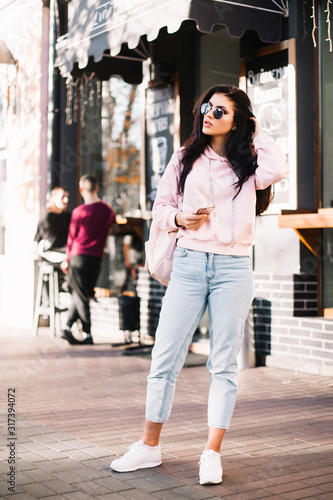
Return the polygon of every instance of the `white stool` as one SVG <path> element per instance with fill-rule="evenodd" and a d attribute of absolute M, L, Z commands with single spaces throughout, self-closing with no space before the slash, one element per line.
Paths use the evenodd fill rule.
<path fill-rule="evenodd" d="M 68 309 L 66 308 L 59 309 L 59 282 L 58 271 L 53 264 L 42 260 L 39 264 L 39 272 L 36 296 L 33 329 L 33 334 L 35 337 L 38 333 L 39 320 L 40 316 L 49 316 L 50 324 L 50 332 L 51 336 L 56 336 L 56 320 L 58 320 L 58 330 L 61 331 L 60 313 L 65 311 Z M 48 281 L 49 299 L 49 306 L 42 305 L 43 283 Z"/>

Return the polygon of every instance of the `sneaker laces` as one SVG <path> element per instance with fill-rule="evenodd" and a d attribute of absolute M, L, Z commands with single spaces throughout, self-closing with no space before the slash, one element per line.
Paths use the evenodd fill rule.
<path fill-rule="evenodd" d="M 138 441 L 129 446 L 129 449 L 128 447 L 129 452 L 133 453 L 138 450 L 139 450 L 140 445 L 142 445 L 143 444 L 141 440 Z"/>
<path fill-rule="evenodd" d="M 119 459 L 123 459 L 125 456 L 132 455 L 133 455 L 139 452 L 140 452 L 140 445 L 142 445 L 142 441 L 140 440 L 132 444 L 128 447 L 128 451 Z"/>
<path fill-rule="evenodd" d="M 121 457 L 120 456 L 119 460 L 126 460 L 126 459 L 129 455 L 134 456 L 135 454 L 142 453 L 142 445 L 144 444 L 142 440 L 140 440 L 132 444 L 128 447 L 128 451 Z"/>
<path fill-rule="evenodd" d="M 215 450 L 208 450 L 208 453 L 206 453 L 202 454 L 199 461 L 199 465 L 203 465 L 208 468 L 214 468 L 215 466 L 220 464 L 220 455 L 215 452 L 213 451 Z"/>

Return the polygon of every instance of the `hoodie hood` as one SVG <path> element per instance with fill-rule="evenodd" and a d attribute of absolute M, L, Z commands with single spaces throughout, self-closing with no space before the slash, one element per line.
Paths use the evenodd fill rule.
<path fill-rule="evenodd" d="M 228 162 L 227 158 L 223 156 L 218 155 L 212 148 L 208 145 L 205 150 L 204 154 L 208 159 L 215 160 L 222 162 Z"/>

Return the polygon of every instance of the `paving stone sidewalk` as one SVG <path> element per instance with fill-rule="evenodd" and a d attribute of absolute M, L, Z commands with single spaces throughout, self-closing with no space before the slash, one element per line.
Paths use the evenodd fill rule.
<path fill-rule="evenodd" d="M 122 474 L 112 472 L 109 466 L 111 460 L 124 452 L 129 445 L 140 438 L 144 419 L 146 377 L 149 369 L 149 360 L 123 355 L 122 348 L 112 348 L 107 342 L 91 346 L 70 346 L 62 339 L 41 335 L 37 338 L 16 335 L 1 338 L 0 387 L 0 420 L 1 424 L 0 459 L 0 497 L 6 499 L 88 500 L 93 499 L 116 500 L 191 499 L 195 500 L 224 498 L 228 500 L 287 499 L 333 499 L 333 379 L 271 368 L 242 369 L 239 374 L 239 396 L 231 427 L 227 433 L 222 450 L 224 472 L 222 485 L 202 486 L 198 485 L 198 461 L 206 439 L 206 410 L 209 376 L 205 367 L 184 368 L 179 377 L 172 415 L 162 434 L 163 464 L 157 468 Z M 8 431 L 8 411 L 15 427 L 13 436 Z M 15 460 L 14 466 L 7 462 Z"/>

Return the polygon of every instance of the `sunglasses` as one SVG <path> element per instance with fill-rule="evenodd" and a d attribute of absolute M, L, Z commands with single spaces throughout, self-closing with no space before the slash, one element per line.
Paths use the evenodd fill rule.
<path fill-rule="evenodd" d="M 205 115 L 208 113 L 213 109 L 213 105 L 209 102 L 207 103 L 203 103 L 201 106 L 200 110 L 203 115 Z M 217 107 L 216 107 L 213 112 L 213 117 L 217 120 L 221 119 L 224 113 L 225 115 L 226 113 L 226 111 L 224 109 Z"/>

